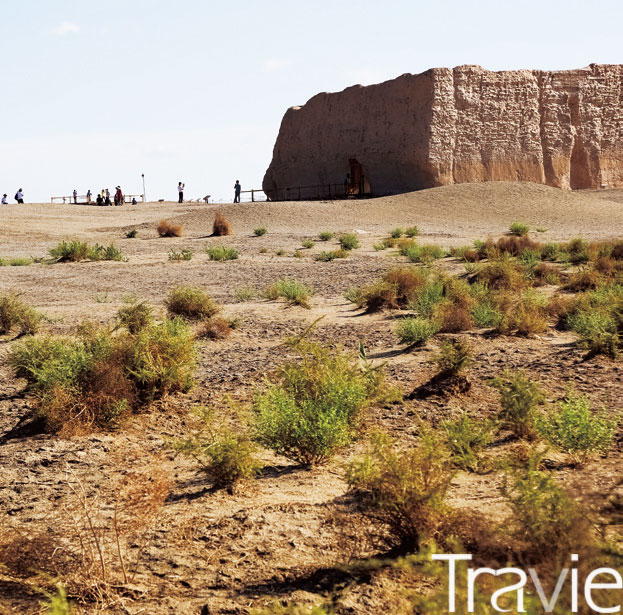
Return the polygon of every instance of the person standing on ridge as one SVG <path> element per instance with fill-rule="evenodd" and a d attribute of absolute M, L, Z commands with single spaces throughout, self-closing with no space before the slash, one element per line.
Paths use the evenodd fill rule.
<path fill-rule="evenodd" d="M 91 205 L 91 200 L 92 194 L 90 190 L 89 188 L 86 194 L 87 204 Z"/>
<path fill-rule="evenodd" d="M 239 182 L 239 180 L 236 180 L 234 187 L 235 192 L 234 203 L 240 203 L 241 186 Z"/>
<path fill-rule="evenodd" d="M 124 202 L 124 198 L 121 187 L 117 185 L 116 189 L 115 198 L 114 196 L 116 206 L 122 205 Z"/>
<path fill-rule="evenodd" d="M 15 195 L 15 197 L 14 197 L 18 204 L 24 204 L 24 197 L 22 188 L 19 188 L 19 189 Z"/>
<path fill-rule="evenodd" d="M 179 204 L 183 203 L 184 197 L 183 195 L 185 186 L 186 185 L 181 182 L 179 182 L 177 187 L 178 193 L 178 202 Z"/>

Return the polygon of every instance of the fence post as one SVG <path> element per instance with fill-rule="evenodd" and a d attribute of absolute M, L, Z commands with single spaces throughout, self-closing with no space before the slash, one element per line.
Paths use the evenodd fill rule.
<path fill-rule="evenodd" d="M 251 201 L 254 202 L 254 191 L 252 188 L 251 193 Z"/>

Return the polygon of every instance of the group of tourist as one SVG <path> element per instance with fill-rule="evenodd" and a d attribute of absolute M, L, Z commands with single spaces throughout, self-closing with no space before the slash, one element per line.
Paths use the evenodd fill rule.
<path fill-rule="evenodd" d="M 23 204 L 24 202 L 24 194 L 22 188 L 19 188 L 14 197 L 15 201 L 19 204 Z M 8 203 L 8 196 L 5 192 L 2 196 L 0 203 L 3 205 L 7 205 Z"/>
<path fill-rule="evenodd" d="M 94 204 L 91 190 L 87 190 L 86 197 L 86 203 L 89 205 L 93 204 L 104 206 L 109 206 L 113 205 L 110 192 L 108 188 L 104 188 L 98 193 Z M 115 206 L 124 204 L 125 200 L 121 187 L 117 186 L 113 197 Z M 234 187 L 234 203 L 240 203 L 241 187 L 239 180 L 236 180 Z M 179 182 L 177 187 L 178 191 L 178 203 L 184 203 L 184 195 L 185 183 Z M 16 193 L 14 198 L 18 204 L 24 204 L 24 194 L 21 188 Z M 78 204 L 78 192 L 75 188 L 72 193 L 73 204 Z M 8 204 L 8 197 L 6 193 L 1 197 L 1 204 L 5 205 Z M 134 196 L 131 201 L 133 205 L 138 204 Z M 207 204 L 208 201 L 208 195 L 204 199 Z M 63 197 L 63 203 L 66 203 L 66 197 Z"/>

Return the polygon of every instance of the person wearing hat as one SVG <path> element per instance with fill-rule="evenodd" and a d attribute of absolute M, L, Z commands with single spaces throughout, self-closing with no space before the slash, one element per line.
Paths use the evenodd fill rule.
<path fill-rule="evenodd" d="M 8 194 L 4 193 L 1 200 L 1 204 L 8 204 L 7 195 Z"/>

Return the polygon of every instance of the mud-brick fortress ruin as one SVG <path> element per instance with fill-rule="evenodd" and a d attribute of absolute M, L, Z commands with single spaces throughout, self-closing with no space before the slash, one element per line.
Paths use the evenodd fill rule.
<path fill-rule="evenodd" d="M 493 72 L 474 65 L 431 69 L 419 75 L 406 74 L 378 85 L 350 87 L 339 93 L 319 93 L 302 106 L 286 111 L 262 187 L 271 198 L 286 198 L 284 190 L 310 186 L 321 196 L 340 190 L 347 172 L 351 172 L 351 192 L 389 194 L 464 182 L 505 181 L 530 181 L 566 189 L 607 188 L 623 187 L 623 65 L 591 65 L 583 69 L 564 71 L 525 70 Z"/>

